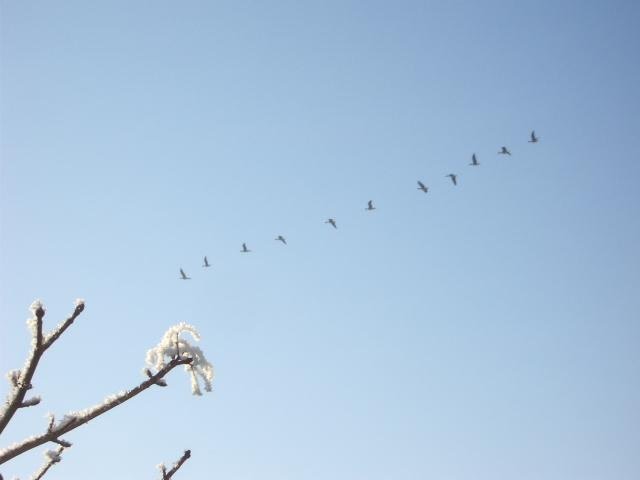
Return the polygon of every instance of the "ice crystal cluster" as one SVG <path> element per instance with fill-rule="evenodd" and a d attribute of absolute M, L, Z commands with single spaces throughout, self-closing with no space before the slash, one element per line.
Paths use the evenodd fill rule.
<path fill-rule="evenodd" d="M 158 345 L 147 352 L 146 358 L 146 362 L 148 366 L 159 370 L 165 366 L 167 362 L 177 357 L 184 358 L 192 358 L 192 363 L 184 365 L 185 369 L 190 374 L 192 393 L 195 395 L 202 395 L 199 379 L 204 383 L 204 388 L 207 392 L 212 390 L 212 384 L 214 373 L 213 365 L 208 361 L 200 348 L 191 344 L 186 340 L 179 336 L 183 333 L 189 333 L 195 341 L 200 341 L 200 336 L 197 330 L 191 325 L 182 322 L 169 328 Z"/>
<path fill-rule="evenodd" d="M 47 450 L 44 454 L 45 458 L 53 463 L 58 463 L 61 459 L 59 452 L 51 450 Z"/>

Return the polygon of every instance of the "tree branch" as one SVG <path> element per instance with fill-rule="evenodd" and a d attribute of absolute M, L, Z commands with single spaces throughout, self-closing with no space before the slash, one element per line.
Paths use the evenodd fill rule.
<path fill-rule="evenodd" d="M 35 304 L 34 312 L 35 318 L 35 330 L 32 330 L 33 337 L 32 342 L 32 351 L 23 368 L 19 374 L 11 374 L 12 388 L 7 398 L 5 407 L 0 413 L 0 434 L 2 433 L 18 409 L 34 405 L 33 401 L 24 402 L 25 396 L 28 390 L 32 388 L 31 382 L 39 362 L 44 353 L 74 321 L 84 310 L 84 303 L 79 303 L 76 307 L 72 315 L 69 317 L 47 338 L 43 337 L 42 327 L 45 311 L 41 304 Z"/>
<path fill-rule="evenodd" d="M 0 465 L 23 453 L 51 441 L 60 443 L 64 446 L 66 442 L 59 437 L 85 424 L 110 410 L 134 397 L 151 386 L 163 383 L 163 377 L 177 366 L 190 364 L 194 360 L 190 357 L 184 356 L 174 358 L 156 373 L 131 390 L 125 392 L 105 401 L 101 404 L 97 405 L 75 415 L 67 415 L 56 425 L 51 426 L 45 433 L 28 438 L 1 451 L 0 452 Z"/>
<path fill-rule="evenodd" d="M 33 475 L 31 480 L 40 480 L 54 464 L 60 462 L 61 460 L 60 456 L 63 451 L 65 447 L 60 446 L 53 455 L 46 455 L 47 460 L 37 472 Z"/>
<path fill-rule="evenodd" d="M 171 469 L 167 472 L 164 465 L 161 466 L 162 476 L 162 480 L 170 480 L 172 477 L 181 467 L 191 455 L 191 450 L 186 450 L 182 456 L 174 465 Z"/>

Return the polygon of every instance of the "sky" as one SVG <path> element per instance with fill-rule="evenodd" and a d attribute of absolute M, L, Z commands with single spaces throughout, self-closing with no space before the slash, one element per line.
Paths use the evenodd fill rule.
<path fill-rule="evenodd" d="M 19 411 L 0 439 L 0 448 L 46 428 L 46 414 L 82 409 L 143 380 L 144 357 L 172 324 L 192 323 L 203 335 L 199 345 L 216 368 L 213 392 L 194 398 L 185 372 L 173 370 L 167 378 L 169 387 L 152 389 L 66 436 L 73 444 L 46 479 L 157 478 L 156 464 L 174 462 L 187 447 L 193 454 L 174 478 L 337 480 L 432 479 L 445 480 L 634 480 L 640 477 L 640 189 L 640 62 L 640 4 L 632 1 L 354 1 L 12 1 L 0 2 L 0 371 L 20 368 L 29 351 L 28 306 L 38 297 L 48 309 L 44 324 L 50 329 L 72 312 L 75 298 L 86 299 L 86 311 L 43 358 L 33 383 L 42 405 Z M 48 445 L 0 466 L 4 478 L 30 478 Z M 416 189 L 418 179 L 430 187 L 427 195 Z M 541 141 L 527 143 L 534 128 Z M 178 280 L 180 267 L 193 279 Z M 496 154 L 504 144 L 513 156 Z M 474 152 L 481 166 L 468 166 Z M 458 174 L 455 188 L 445 175 Z M 213 267 L 200 267 L 205 254 Z M 323 222 L 335 217 L 337 230 Z M 239 253 L 244 241 L 253 252 Z M 369 199 L 378 209 L 364 211 Z"/>

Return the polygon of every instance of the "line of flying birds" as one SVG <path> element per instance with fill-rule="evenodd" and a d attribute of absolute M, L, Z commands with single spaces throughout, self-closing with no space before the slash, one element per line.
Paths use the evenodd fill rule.
<path fill-rule="evenodd" d="M 417 189 L 425 193 L 428 193 L 429 188 L 421 181 L 417 180 Z M 502 146 L 500 151 L 496 152 L 500 155 L 506 155 L 511 156 L 511 152 L 506 146 Z M 458 183 L 456 174 L 451 173 L 444 176 L 449 178 L 455 187 Z M 473 153 L 469 166 L 479 166 L 480 164 L 475 153 Z M 539 139 L 533 130 L 527 143 L 538 143 Z M 336 220 L 333 218 L 329 218 L 323 223 L 331 225 L 334 229 L 338 229 Z M 184 271 L 181 267 L 180 270 L 180 280 L 187 280 L 192 279 Z M 368 200 L 365 210 L 370 211 L 376 210 L 372 200 Z M 274 240 L 282 243 L 283 245 L 287 245 L 287 241 L 282 235 L 278 235 Z M 241 253 L 249 253 L 251 252 L 246 243 L 242 243 Z M 202 268 L 212 267 L 208 260 L 207 256 L 204 256 Z"/>

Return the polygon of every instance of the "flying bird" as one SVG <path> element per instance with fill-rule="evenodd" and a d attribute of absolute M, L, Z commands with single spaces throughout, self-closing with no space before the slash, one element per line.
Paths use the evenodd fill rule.
<path fill-rule="evenodd" d="M 182 268 L 180 268 L 180 270 L 181 278 L 179 279 L 185 280 L 192 279 L 186 275 Z"/>
<path fill-rule="evenodd" d="M 372 200 L 369 200 L 367 205 L 366 210 L 371 211 L 376 209 L 376 208 L 373 204 Z"/>
<path fill-rule="evenodd" d="M 207 256 L 205 256 L 204 259 L 204 265 L 203 263 L 202 267 L 209 267 L 211 266 L 208 261 Z"/>
<path fill-rule="evenodd" d="M 422 191 L 425 193 L 429 192 L 428 191 L 428 187 L 425 186 L 421 181 L 417 181 L 418 186 L 417 189 Z"/>
<path fill-rule="evenodd" d="M 281 241 L 284 245 L 287 245 L 286 239 L 281 235 L 280 235 L 274 239 L 277 241 Z"/>
<path fill-rule="evenodd" d="M 478 166 L 480 165 L 477 159 L 475 152 L 472 156 L 472 163 L 471 163 L 468 165 L 474 166 Z"/>
<path fill-rule="evenodd" d="M 324 222 L 327 224 L 328 224 L 332 225 L 336 230 L 337 228 L 337 227 L 335 219 L 331 218 L 330 218 Z"/>
<path fill-rule="evenodd" d="M 445 176 L 448 177 L 450 177 L 452 182 L 454 186 L 457 185 L 457 175 L 453 174 L 449 174 Z"/>
<path fill-rule="evenodd" d="M 506 148 L 508 147 L 502 146 L 501 149 L 502 150 L 497 153 L 500 154 L 505 154 L 511 156 L 511 152 Z"/>
<path fill-rule="evenodd" d="M 243 242 L 242 247 L 241 253 L 248 253 L 252 251 L 248 249 L 245 242 L 244 244 Z"/>
<path fill-rule="evenodd" d="M 537 143 L 539 139 L 538 138 L 535 134 L 535 131 L 532 131 L 531 134 L 530 138 L 529 143 Z"/>

